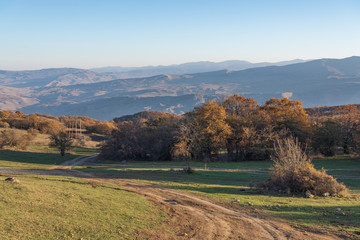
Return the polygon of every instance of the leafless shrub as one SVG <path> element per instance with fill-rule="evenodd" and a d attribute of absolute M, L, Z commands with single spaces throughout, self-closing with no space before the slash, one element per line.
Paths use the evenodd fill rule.
<path fill-rule="evenodd" d="M 275 164 L 271 170 L 272 176 L 273 177 L 286 180 L 290 176 L 286 176 L 292 173 L 297 169 L 304 167 L 306 164 L 310 163 L 310 160 L 298 141 L 292 137 L 287 137 L 283 139 L 279 138 L 275 140 L 274 148 L 274 152 L 272 156 L 272 160 Z"/>
<path fill-rule="evenodd" d="M 333 177 L 328 175 L 324 169 L 320 171 L 315 169 L 310 159 L 302 148 L 298 140 L 291 137 L 280 139 L 276 139 L 274 146 L 274 153 L 272 157 L 274 164 L 270 171 L 270 179 L 261 186 L 269 190 L 273 190 L 290 193 L 301 193 L 310 192 L 315 195 L 322 195 L 326 193 L 342 195 L 346 195 L 348 191 L 344 184 L 338 182 Z"/>

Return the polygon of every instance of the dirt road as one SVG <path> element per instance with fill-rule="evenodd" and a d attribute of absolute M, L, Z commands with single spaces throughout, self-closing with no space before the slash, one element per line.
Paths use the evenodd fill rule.
<path fill-rule="evenodd" d="M 236 204 L 220 204 L 191 194 L 157 186 L 150 184 L 135 182 L 118 178 L 107 178 L 98 174 L 81 172 L 76 170 L 71 170 L 71 167 L 84 163 L 95 156 L 89 156 L 76 159 L 66 162 L 60 166 L 46 170 L 38 170 L 35 174 L 44 174 L 65 175 L 85 178 L 91 181 L 102 183 L 110 183 L 123 187 L 128 191 L 144 196 L 149 200 L 158 205 L 168 214 L 170 220 L 154 230 L 143 230 L 135 233 L 134 239 L 221 239 L 314 239 L 318 240 L 325 239 L 341 239 L 333 234 L 322 232 L 318 229 L 311 232 L 295 228 L 286 223 L 272 219 L 265 216 L 255 209 L 251 208 L 240 207 Z M 24 173 L 34 170 L 20 170 Z"/>

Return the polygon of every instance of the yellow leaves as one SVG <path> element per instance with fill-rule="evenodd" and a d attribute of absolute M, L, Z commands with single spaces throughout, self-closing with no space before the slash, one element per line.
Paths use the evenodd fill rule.
<path fill-rule="evenodd" d="M 226 140 L 231 133 L 231 128 L 226 122 L 226 112 L 224 108 L 220 106 L 214 101 L 209 101 L 208 103 L 204 104 L 199 108 L 197 109 L 196 116 L 196 121 L 198 121 L 200 126 L 200 134 L 202 135 L 203 143 L 207 149 L 211 149 L 211 150 L 216 152 L 217 148 L 224 147 Z"/>
<path fill-rule="evenodd" d="M 290 100 L 287 98 L 280 99 L 278 98 L 271 98 L 271 99 L 267 101 L 263 104 L 262 109 L 266 111 L 267 113 L 271 115 L 273 121 L 277 122 L 281 122 L 291 120 L 295 120 L 300 122 L 304 122 L 308 121 L 309 117 L 306 113 L 302 106 L 302 102 L 295 100 Z"/>

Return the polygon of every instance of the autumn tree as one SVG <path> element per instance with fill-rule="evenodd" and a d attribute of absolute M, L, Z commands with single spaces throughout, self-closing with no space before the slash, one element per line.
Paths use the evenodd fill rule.
<path fill-rule="evenodd" d="M 356 150 L 360 142 L 359 142 L 357 137 L 360 123 L 360 113 L 359 108 L 353 105 L 342 105 L 344 106 L 340 106 L 335 110 L 335 114 L 334 119 L 335 120 L 340 124 L 342 133 L 342 140 L 343 152 L 346 154 L 350 153 L 350 149 Z"/>
<path fill-rule="evenodd" d="M 117 123 L 118 129 L 112 133 L 112 138 L 102 146 L 101 156 L 106 159 L 121 160 L 137 159 L 148 160 L 171 160 L 171 150 L 173 145 L 174 137 L 177 127 L 178 117 L 171 115 L 160 118 L 149 120 L 124 121 Z"/>
<path fill-rule="evenodd" d="M 312 146 L 315 151 L 318 151 L 326 156 L 331 156 L 335 155 L 336 147 L 340 145 L 341 141 L 341 128 L 340 124 L 333 120 L 329 118 L 329 119 L 324 120 L 320 125 L 316 126 L 313 137 L 312 142 Z"/>
<path fill-rule="evenodd" d="M 111 135 L 112 131 L 116 130 L 116 127 L 114 123 L 113 125 L 113 122 L 106 121 L 102 122 L 99 121 L 98 123 L 88 126 L 87 129 L 90 132 L 96 133 L 104 135 Z"/>
<path fill-rule="evenodd" d="M 255 113 L 256 113 L 258 106 L 256 101 L 252 98 L 248 98 L 234 94 L 235 95 L 231 95 L 224 100 L 221 105 L 226 109 L 226 113 L 230 116 L 235 116 L 239 118 L 248 118 Z"/>
<path fill-rule="evenodd" d="M 303 108 L 301 102 L 296 100 L 290 100 L 287 98 L 280 99 L 278 98 L 271 98 L 262 105 L 261 109 L 265 111 L 270 117 L 270 122 L 276 131 L 283 129 L 288 129 L 294 136 L 298 138 L 300 142 L 306 142 L 311 135 L 310 119 L 308 115 Z"/>
<path fill-rule="evenodd" d="M 143 147 L 141 135 L 141 127 L 136 125 L 131 121 L 126 121 L 124 122 L 118 123 L 118 127 L 117 131 L 113 133 L 112 137 L 102 146 L 101 151 L 100 157 L 104 159 L 119 160 L 126 160 L 138 158 L 144 158 L 145 155 L 142 149 Z"/>
<path fill-rule="evenodd" d="M 195 160 L 202 160 L 203 156 L 201 141 L 200 126 L 199 122 L 195 120 L 195 112 L 190 112 L 185 114 L 179 122 L 177 133 L 174 136 L 174 143 L 171 150 L 172 159 L 179 160 L 184 160 L 188 162 L 190 159 Z"/>
<path fill-rule="evenodd" d="M 272 148 L 272 142 L 270 142 L 272 131 L 269 115 L 257 105 L 257 103 L 254 99 L 241 96 L 235 94 L 230 96 L 223 101 L 222 105 L 226 110 L 227 116 L 226 120 L 232 131 L 228 139 L 227 144 L 228 159 L 239 161 L 251 159 L 268 159 L 269 157 L 268 148 Z"/>
<path fill-rule="evenodd" d="M 209 101 L 200 107 L 195 109 L 195 120 L 199 125 L 199 135 L 202 152 L 207 160 L 212 154 L 217 155 L 220 149 L 222 149 L 226 147 L 227 138 L 231 135 L 231 129 L 226 120 L 226 112 L 224 107 L 218 105 L 216 101 Z"/>

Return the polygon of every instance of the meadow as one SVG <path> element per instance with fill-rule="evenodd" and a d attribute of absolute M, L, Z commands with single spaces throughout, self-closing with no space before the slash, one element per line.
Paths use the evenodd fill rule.
<path fill-rule="evenodd" d="M 90 172 L 99 172 L 108 174 L 115 178 L 122 178 L 151 183 L 200 195 L 214 200 L 262 210 L 266 214 L 282 219 L 296 225 L 328 227 L 330 229 L 360 233 L 360 159 L 344 156 L 312 160 L 317 169 L 327 169 L 328 173 L 336 177 L 340 182 L 344 182 L 352 193 L 347 197 L 317 197 L 310 199 L 300 195 L 288 195 L 264 192 L 256 188 L 257 183 L 264 181 L 268 178 L 268 170 L 273 163 L 266 161 L 238 162 L 221 163 L 215 162 L 206 164 L 208 168 L 204 170 L 204 164 L 200 162 L 193 162 L 189 165 L 197 171 L 193 174 L 186 174 L 181 171 L 187 164 L 183 162 L 132 162 L 119 164 L 113 163 L 107 166 L 101 165 L 88 168 L 79 166 L 78 169 Z"/>
<path fill-rule="evenodd" d="M 111 162 L 92 162 L 85 166 L 76 166 L 75 170 L 102 175 L 114 179 L 154 184 L 167 188 L 183 191 L 207 198 L 221 204 L 250 209 L 256 209 L 260 214 L 291 223 L 294 226 L 309 228 L 315 227 L 357 236 L 360 232 L 360 159 L 346 156 L 317 159 L 312 160 L 317 169 L 325 168 L 340 181 L 345 183 L 351 189 L 351 195 L 347 197 L 317 197 L 310 199 L 300 195 L 287 195 L 265 192 L 256 188 L 256 184 L 267 179 L 271 161 L 208 163 L 205 170 L 203 162 L 191 162 L 190 166 L 195 169 L 195 174 L 186 174 L 181 169 L 186 166 L 186 162 L 129 162 L 125 163 Z M 132 233 L 139 230 L 155 228 L 166 221 L 166 213 L 140 195 L 124 191 L 121 187 L 111 184 L 95 183 L 84 179 L 66 176 L 59 176 L 24 174 L 1 174 L 0 180 L 10 176 L 16 177 L 22 182 L 18 185 L 0 181 L 1 194 L 0 207 L 3 216 L 0 221 L 0 234 L 6 239 L 49 239 L 59 236 L 63 239 L 78 239 L 117 238 L 132 239 Z M 0 151 L 0 168 L 33 170 L 38 168 L 43 170 L 83 154 L 92 154 L 97 151 L 93 149 L 75 148 L 63 158 L 57 153 L 41 153 L 41 149 L 36 152 L 12 151 Z M 100 237 L 100 229 L 103 229 Z"/>
<path fill-rule="evenodd" d="M 74 158 L 86 152 L 91 152 L 95 150 L 76 148 L 72 150 L 76 155 L 68 154 L 64 157 L 54 153 L 47 153 L 16 151 L 0 151 L 0 169 L 14 169 L 15 173 L 0 173 L 0 210 L 1 214 L 0 223 L 0 233 L 1 239 L 131 239 L 134 231 L 151 228 L 158 225 L 164 221 L 164 214 L 158 207 L 141 196 L 114 185 L 90 182 L 80 178 L 58 175 L 36 175 L 31 173 L 32 170 L 40 170 L 44 171 L 48 168 Z M 4 181 L 7 177 L 14 177 L 20 180 L 20 185 Z M 15 169 L 27 170 L 28 174 L 17 174 Z"/>

